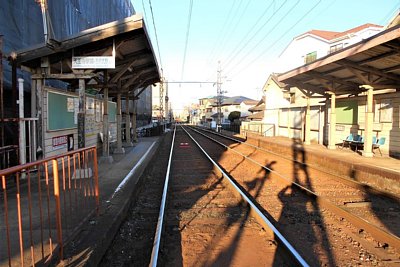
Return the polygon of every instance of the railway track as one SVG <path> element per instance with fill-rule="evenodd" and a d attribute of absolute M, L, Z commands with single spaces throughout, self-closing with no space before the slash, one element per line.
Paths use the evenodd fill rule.
<path fill-rule="evenodd" d="M 218 169 L 210 161 L 182 129 L 178 129 L 173 147 L 174 151 L 171 161 L 171 169 L 165 174 L 168 158 L 166 154 L 167 142 L 163 143 L 154 163 L 143 178 L 143 185 L 132 207 L 126 220 L 122 225 L 112 245 L 99 266 L 180 266 L 309 266 L 284 238 L 249 200 L 245 194 L 238 192 L 234 184 L 228 182 Z M 160 201 L 160 196 L 164 193 L 168 193 L 167 202 Z M 157 218 L 156 213 L 160 207 L 165 217 Z M 165 175 L 161 178 L 160 169 Z M 169 182 L 168 187 L 162 187 Z M 165 139 L 171 139 L 170 135 Z"/>
<path fill-rule="evenodd" d="M 312 229 L 314 224 L 321 229 L 311 230 L 319 237 L 319 241 L 309 245 L 321 244 L 316 250 L 325 255 L 324 257 L 312 257 L 307 261 L 319 264 L 326 262 L 330 265 L 337 263 L 337 259 L 341 262 L 345 262 L 346 258 L 332 247 L 332 239 L 336 242 L 338 247 L 348 251 L 348 260 L 355 262 L 359 261 L 380 262 L 390 265 L 399 263 L 399 241 L 398 237 L 399 225 L 399 203 L 397 198 L 370 188 L 314 168 L 307 164 L 306 157 L 299 143 L 293 145 L 293 155 L 292 159 L 261 150 L 255 146 L 249 145 L 218 135 L 212 134 L 212 138 L 226 147 L 220 146 L 221 151 L 227 149 L 223 156 L 216 159 L 226 171 L 242 184 L 263 207 L 282 225 L 282 214 L 288 208 L 299 206 L 304 210 L 306 215 L 293 215 L 289 222 L 297 222 L 298 218 L 307 217 L 311 220 L 307 223 Z M 300 195 L 307 196 L 308 199 L 296 200 Z M 289 201 L 282 207 L 283 198 Z M 347 241 L 354 251 L 352 256 Z M 344 239 L 342 244 L 337 241 Z M 260 176 L 264 171 L 264 177 Z M 198 131 L 194 134 L 200 135 Z"/>
<path fill-rule="evenodd" d="M 197 145 L 195 140 L 182 129 L 177 129 L 173 156 L 171 160 L 170 172 L 168 172 L 169 182 L 167 193 L 168 204 L 165 205 L 166 211 L 161 213 L 164 219 L 159 218 L 159 222 L 164 222 L 164 227 L 160 223 L 157 231 L 151 266 L 274 266 L 291 266 L 296 265 L 309 266 L 286 240 L 270 223 L 259 211 L 255 205 L 232 183 L 228 179 Z M 159 250 L 159 244 L 161 244 L 161 256 L 158 258 Z"/>
<path fill-rule="evenodd" d="M 370 222 L 368 227 L 362 223 L 368 222 L 362 218 L 355 222 L 351 218 L 357 216 L 357 212 L 352 213 L 352 209 L 372 207 L 374 199 L 370 197 L 371 203 L 364 207 L 362 187 L 347 185 L 337 185 L 339 178 L 328 178 L 329 186 L 335 189 L 337 196 L 316 183 L 326 183 L 313 177 L 321 174 L 306 163 L 306 155 L 298 154 L 296 162 L 261 151 L 253 147 L 213 136 L 214 141 L 192 129 L 186 129 L 227 175 L 233 181 L 233 185 L 244 191 L 239 200 L 219 171 L 198 154 L 197 147 L 189 137 L 185 135 L 183 129 L 178 129 L 172 156 L 166 152 L 169 141 L 165 142 L 143 184 L 143 189 L 138 196 L 125 223 L 121 227 L 113 246 L 104 258 L 102 266 L 145 266 L 149 264 L 153 266 L 269 266 L 294 265 L 292 260 L 288 263 L 285 259 L 288 252 L 260 218 L 265 217 L 277 228 L 304 263 L 313 266 L 351 266 L 355 265 L 386 266 L 398 266 L 400 255 L 394 243 L 379 240 L 381 232 L 398 238 Z M 249 204 L 244 204 L 243 198 L 252 201 L 259 213 L 249 211 Z M 164 219 L 158 218 L 159 207 L 165 205 Z M 160 205 L 162 192 L 168 192 L 167 202 Z M 163 189 L 166 176 L 170 177 L 169 190 Z M 170 175 L 164 175 L 169 158 L 171 163 Z M 379 229 L 374 233 L 370 233 L 370 226 Z M 215 140 L 228 146 L 217 145 Z M 398 226 L 398 222 L 393 221 L 394 227 Z M 386 199 L 386 195 L 382 193 L 381 198 Z"/>

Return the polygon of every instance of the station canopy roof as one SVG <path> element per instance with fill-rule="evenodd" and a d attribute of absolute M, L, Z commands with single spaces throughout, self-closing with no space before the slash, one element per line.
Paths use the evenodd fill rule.
<path fill-rule="evenodd" d="M 329 91 L 339 94 L 357 94 L 365 89 L 359 86 L 366 85 L 371 85 L 375 90 L 386 89 L 395 89 L 399 90 L 400 86 L 400 25 L 396 25 L 360 42 L 316 60 L 310 63 L 284 73 L 278 74 L 278 81 L 294 87 L 306 90 L 312 94 L 316 93 L 322 95 Z"/>
<path fill-rule="evenodd" d="M 140 88 L 144 88 L 160 81 L 160 75 L 158 65 L 141 15 L 134 15 L 121 20 L 112 22 L 96 27 L 88 29 L 66 39 L 59 41 L 52 39 L 49 42 L 17 52 L 16 59 L 16 63 L 31 72 L 33 79 L 41 78 L 62 80 L 76 85 L 78 79 L 83 78 L 89 80 L 87 87 L 97 88 L 102 89 L 106 84 L 110 90 L 110 94 L 118 92 L 117 87 L 118 81 L 122 82 L 119 92 L 125 92 Z M 104 75 L 104 69 L 99 68 L 85 69 L 72 69 L 72 57 L 112 56 L 115 55 L 115 68 L 108 68 L 107 71 L 108 78 L 105 82 Z"/>

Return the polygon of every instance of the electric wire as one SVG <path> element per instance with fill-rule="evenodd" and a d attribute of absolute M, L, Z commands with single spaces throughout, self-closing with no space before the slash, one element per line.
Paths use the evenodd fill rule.
<path fill-rule="evenodd" d="M 397 4 L 395 4 L 394 8 L 389 11 L 383 18 L 381 21 L 381 24 L 384 24 L 382 23 L 388 24 L 386 23 L 384 22 L 387 22 L 390 18 L 391 20 L 391 17 L 395 15 L 395 12 L 398 13 L 399 13 L 400 9 L 399 8 L 400 1 L 399 0 Z M 397 9 L 397 12 L 396 11 Z"/>
<path fill-rule="evenodd" d="M 231 58 L 230 62 L 231 60 L 236 57 L 233 55 L 236 55 L 242 51 L 248 42 L 254 38 L 267 23 L 268 23 L 269 19 L 268 19 L 266 23 L 259 27 L 255 34 L 250 38 L 247 37 L 252 33 L 253 29 L 257 29 L 256 28 L 260 21 L 261 22 L 265 15 L 270 9 L 271 7 L 274 3 L 274 1 L 272 1 L 257 19 L 256 23 L 251 26 L 249 31 L 247 31 L 246 35 L 240 40 L 238 44 L 234 49 L 229 55 L 226 60 L 228 60 Z M 238 53 L 236 53 L 237 50 L 242 44 L 245 40 L 249 40 L 248 41 L 245 45 L 244 44 Z M 223 64 L 227 65 L 230 63 L 225 63 Z M 284 3 L 285 3 L 288 1 L 286 0 Z M 206 79 L 209 80 L 210 78 Z M 208 66 L 210 65 L 209 63 Z"/>
<path fill-rule="evenodd" d="M 241 70 L 235 73 L 239 73 L 241 72 L 256 61 L 257 60 L 258 60 L 270 49 L 274 46 L 285 36 L 297 25 L 310 13 L 323 1 L 321 0 L 320 0 L 313 6 L 299 19 L 290 27 L 274 42 L 268 47 L 259 54 L 253 60 L 247 64 L 244 68 L 240 69 Z"/>
<path fill-rule="evenodd" d="M 161 70 L 161 76 L 163 76 L 163 75 L 162 71 L 163 73 L 162 61 L 160 52 L 160 48 L 158 38 L 156 27 L 154 16 L 153 10 L 151 2 L 151 0 L 149 0 L 149 4 L 151 12 L 152 18 L 154 29 L 155 35 L 157 46 L 158 53 L 160 62 Z"/>
<path fill-rule="evenodd" d="M 142 0 L 142 5 L 144 13 L 145 25 L 149 25 L 147 20 L 147 16 L 146 9 L 144 4 L 144 0 Z"/>
<path fill-rule="evenodd" d="M 277 28 L 277 26 L 281 24 L 287 17 L 296 7 L 300 2 L 300 0 L 297 0 L 295 4 L 282 16 L 281 17 L 267 33 L 268 34 L 264 35 L 262 39 L 258 42 L 242 57 L 237 61 L 239 62 L 243 62 L 254 50 L 255 49 Z M 230 70 L 226 72 L 228 76 L 232 71 L 232 70 L 236 69 L 238 65 L 234 65 Z"/>
<path fill-rule="evenodd" d="M 231 26 L 237 16 L 237 15 L 241 8 L 243 1 L 244 0 L 240 0 L 240 1 L 233 14 L 231 19 L 228 24 L 226 30 L 222 36 L 221 41 L 218 43 L 220 44 L 219 47 L 220 47 L 219 51 L 224 51 L 224 49 L 226 45 L 232 34 L 232 33 L 235 29 L 235 28 Z M 247 6 L 243 9 L 241 10 L 245 11 L 250 3 L 250 1 L 247 1 Z M 221 53 L 219 52 L 215 55 L 217 56 Z M 236 20 L 237 22 L 240 20 Z M 235 27 L 237 24 L 236 22 Z"/>
<path fill-rule="evenodd" d="M 236 51 L 239 46 L 236 47 L 231 53 L 228 57 L 228 58 L 225 62 L 224 68 L 227 68 L 229 65 L 237 56 L 239 54 L 248 46 L 250 42 L 254 40 L 255 38 L 259 33 L 271 20 L 280 10 L 287 2 L 287 0 L 285 0 L 271 16 L 265 21 L 263 25 L 261 25 L 255 33 L 249 38 L 247 38 L 249 34 L 245 34 L 247 35 L 241 40 L 243 41 L 247 39 L 247 43 L 246 41 L 236 53 Z M 264 40 L 269 34 L 279 23 L 278 23 L 268 32 L 266 36 L 264 36 L 262 40 Z M 272 6 L 273 2 L 272 2 L 270 6 L 266 9 L 262 16 L 268 11 L 271 6 Z M 255 24 L 258 24 L 258 20 L 257 23 Z M 249 50 L 252 51 L 252 50 L 253 49 Z"/>
<path fill-rule="evenodd" d="M 218 35 L 218 39 L 216 41 L 214 45 L 210 55 L 209 58 L 213 59 L 208 62 L 210 62 L 214 61 L 215 57 L 215 55 L 214 55 L 216 51 L 214 50 L 217 48 L 217 44 L 219 44 L 224 32 L 229 19 L 230 19 L 230 17 L 237 0 L 235 0 L 232 4 L 227 16 L 224 22 L 223 26 L 220 31 Z"/>
<path fill-rule="evenodd" d="M 183 80 L 184 71 L 186 58 L 187 48 L 188 44 L 189 36 L 191 21 L 192 12 L 193 4 L 193 0 L 191 0 L 190 3 L 189 8 L 188 21 L 186 34 L 186 38 L 184 52 L 182 65 L 181 74 L 181 80 Z"/>

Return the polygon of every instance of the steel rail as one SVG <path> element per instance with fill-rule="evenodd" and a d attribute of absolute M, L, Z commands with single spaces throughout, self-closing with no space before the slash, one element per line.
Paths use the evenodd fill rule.
<path fill-rule="evenodd" d="M 377 240 L 387 244 L 398 250 L 400 249 L 400 238 L 372 224 L 360 217 L 355 215 L 332 203 L 332 202 L 299 184 L 290 180 L 276 171 L 260 164 L 254 160 L 241 153 L 210 137 L 206 135 L 195 129 L 191 129 L 194 131 L 217 143 L 226 148 L 229 149 L 245 158 L 250 161 L 276 175 L 290 184 L 296 187 L 309 196 L 316 200 L 318 204 L 328 209 L 351 222 L 355 226 L 362 229 L 366 230 L 368 232 Z"/>
<path fill-rule="evenodd" d="M 210 130 L 200 128 L 201 130 L 233 141 L 256 149 L 265 153 L 268 153 L 281 158 L 285 159 L 289 161 L 298 163 L 314 169 L 316 170 L 332 176 L 336 181 L 341 182 L 353 188 L 358 189 L 364 191 L 367 189 L 375 193 L 391 199 L 396 201 L 400 201 L 400 195 L 399 195 L 375 188 L 367 184 L 354 180 L 341 176 L 332 172 L 326 171 L 312 164 L 306 163 L 301 162 L 266 149 L 252 144 L 248 144 L 238 139 L 220 133 L 214 132 Z M 193 129 L 198 129 L 194 127 L 190 127 Z"/>
<path fill-rule="evenodd" d="M 273 232 L 274 234 L 279 240 L 286 248 L 298 263 L 302 266 L 309 266 L 307 263 L 290 243 L 286 239 L 279 231 L 274 225 L 260 210 L 253 202 L 234 182 L 222 169 L 207 153 L 202 147 L 186 129 L 182 125 L 181 127 L 195 143 L 200 149 L 204 154 L 213 164 L 230 184 L 235 190 L 239 193 L 243 200 L 245 200 L 250 207 L 259 217 L 262 221 L 264 225 L 268 226 Z"/>
<path fill-rule="evenodd" d="M 149 266 L 156 267 L 157 265 L 158 258 L 162 232 L 164 219 L 165 210 L 167 195 L 169 179 L 170 174 L 170 170 L 172 159 L 174 144 L 176 132 L 176 124 L 175 124 L 172 142 L 171 147 L 165 179 L 162 198 L 161 203 L 159 215 L 157 225 L 153 246 L 151 257 L 151 260 Z"/>

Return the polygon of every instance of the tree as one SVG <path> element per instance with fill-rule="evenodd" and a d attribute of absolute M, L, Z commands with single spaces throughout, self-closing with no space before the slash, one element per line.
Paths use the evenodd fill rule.
<path fill-rule="evenodd" d="M 233 111 L 229 114 L 228 118 L 231 123 L 233 123 L 235 120 L 240 118 L 241 112 L 239 111 Z"/>

